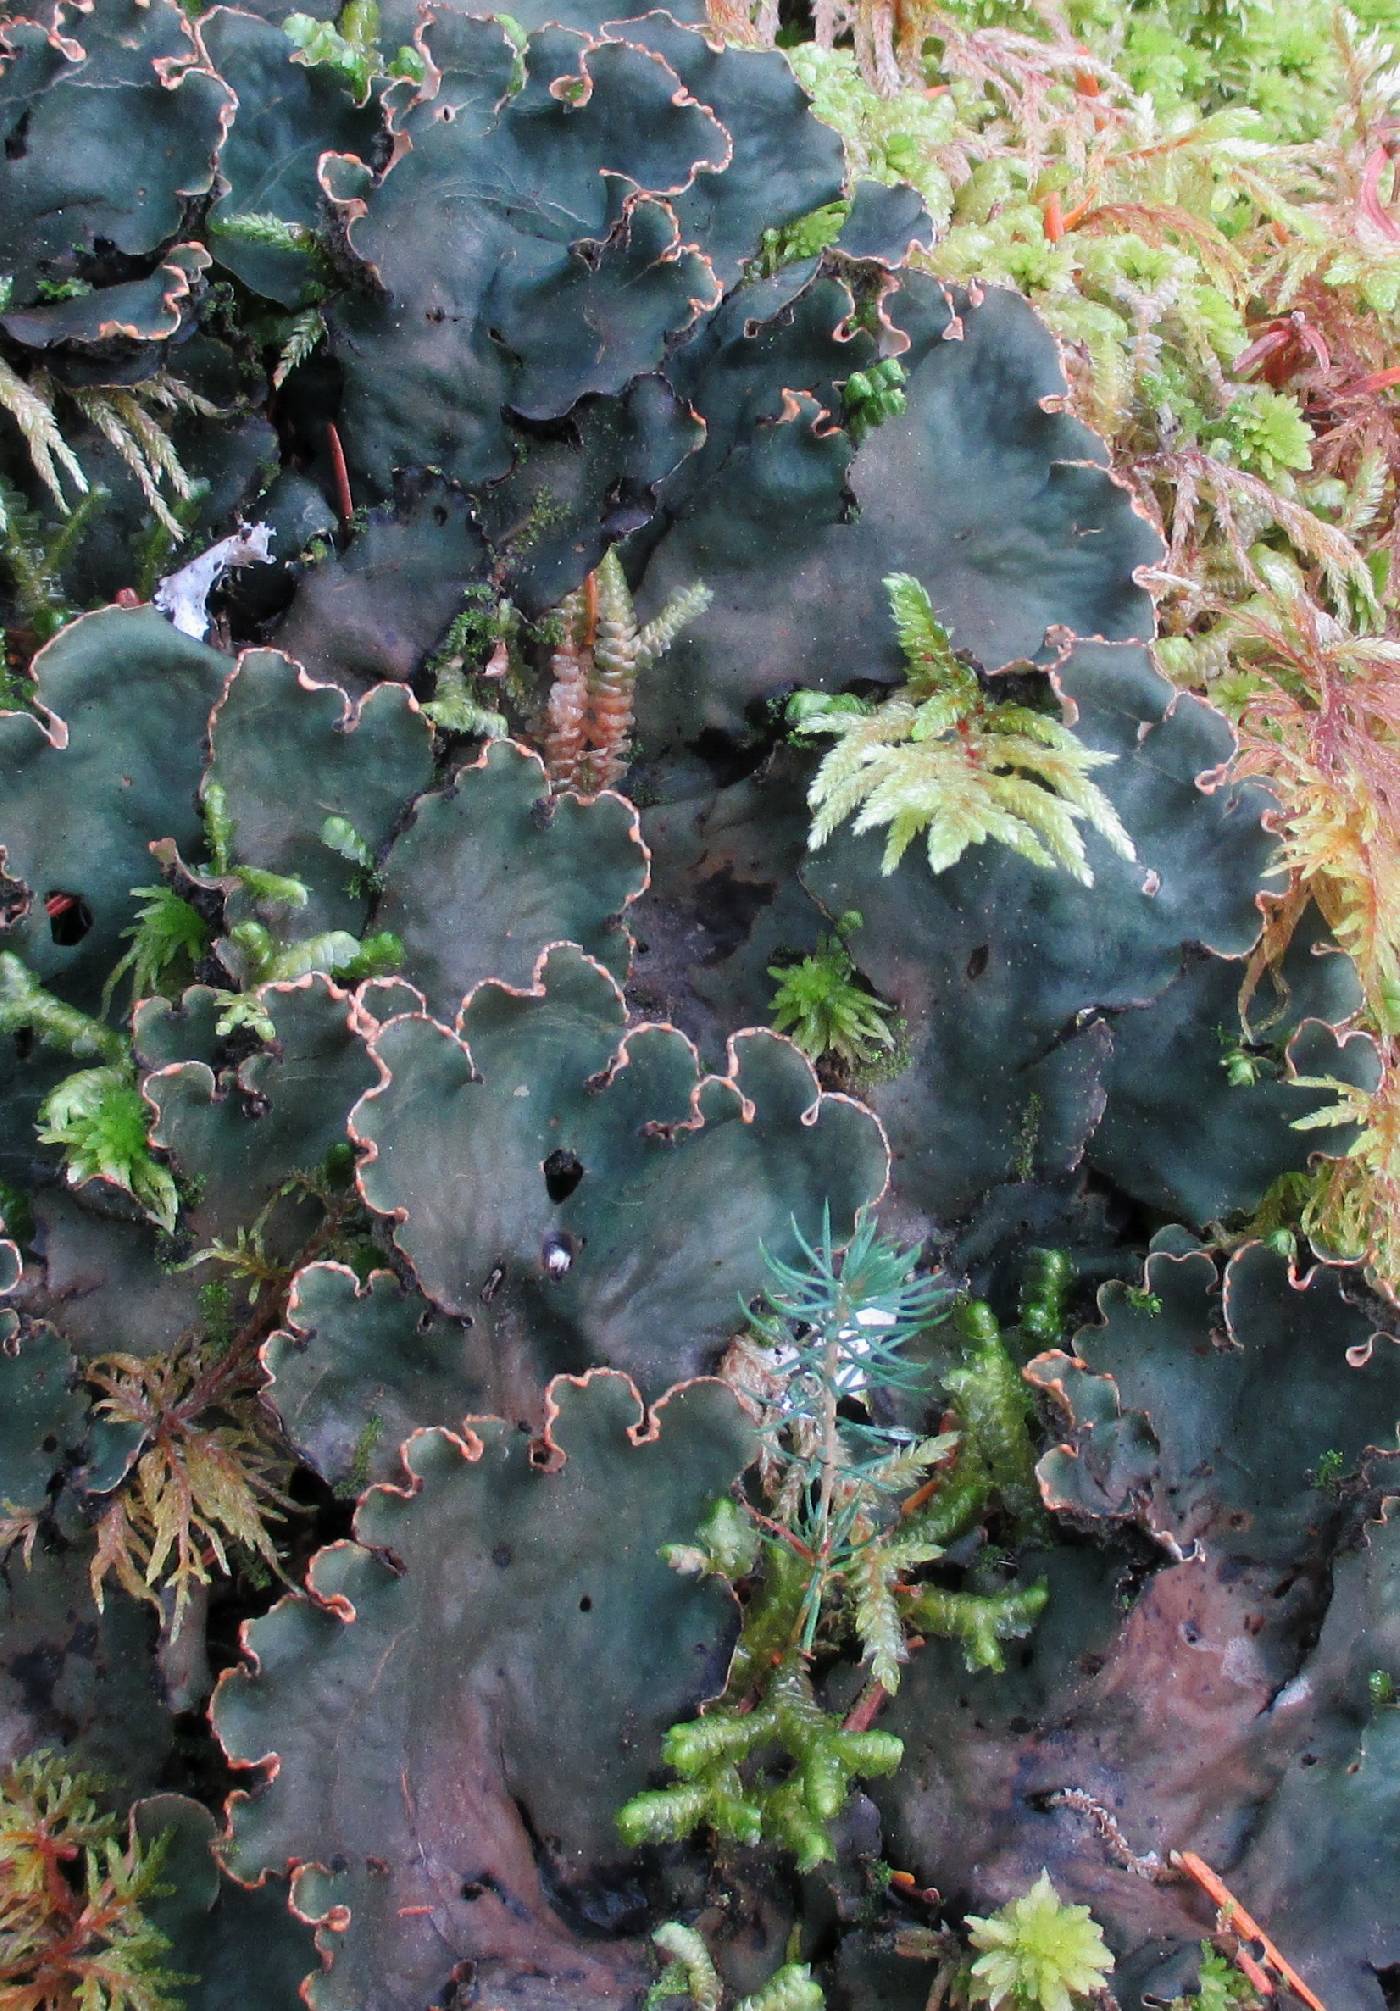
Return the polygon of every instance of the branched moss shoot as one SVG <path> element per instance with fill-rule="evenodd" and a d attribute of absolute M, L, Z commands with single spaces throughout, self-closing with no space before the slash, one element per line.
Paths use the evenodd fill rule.
<path fill-rule="evenodd" d="M 1062 722 L 1026 705 L 995 700 L 973 669 L 956 656 L 925 589 L 908 575 L 891 575 L 885 582 L 908 673 L 905 688 L 876 705 L 855 707 L 805 693 L 796 716 L 803 735 L 829 734 L 837 743 L 821 760 L 808 794 L 814 816 L 810 843 L 817 849 L 850 817 L 857 832 L 887 829 L 882 870 L 891 874 L 914 838 L 923 836 L 930 870 L 942 873 L 971 846 L 995 839 L 1043 868 L 1060 867 L 1087 886 L 1094 882 L 1079 824 L 1095 830 L 1125 860 L 1135 857 L 1132 843 L 1109 799 L 1090 776 L 1115 757 L 1085 747 Z"/>
<path fill-rule="evenodd" d="M 166 1843 L 121 1839 L 116 1818 L 101 1807 L 99 1786 L 91 1776 L 72 1770 L 59 1752 L 38 1751 L 16 1761 L 0 1777 L 0 2001 L 24 2011 L 72 2006 L 75 2011 L 179 2011 L 185 1985 L 196 1980 L 166 1967 L 170 1943 L 145 1916 L 144 1902 L 167 1889 L 161 1879 Z"/>
<path fill-rule="evenodd" d="M 280 1559 L 267 1525 L 292 1507 L 284 1488 L 290 1465 L 286 1454 L 273 1440 L 253 1398 L 241 1395 L 208 1402 L 204 1396 L 206 1363 L 194 1352 L 143 1359 L 117 1352 L 88 1362 L 85 1377 L 98 1395 L 96 1413 L 113 1425 L 138 1431 L 144 1446 L 129 1475 L 100 1516 L 90 1576 L 94 1596 L 100 1608 L 109 1574 L 129 1595 L 159 1605 L 159 1589 L 169 1584 L 174 1594 L 174 1628 L 178 1632 L 195 1585 L 210 1583 L 211 1565 L 228 1575 L 231 1549 L 262 1560 L 267 1569 L 281 1576 Z"/>

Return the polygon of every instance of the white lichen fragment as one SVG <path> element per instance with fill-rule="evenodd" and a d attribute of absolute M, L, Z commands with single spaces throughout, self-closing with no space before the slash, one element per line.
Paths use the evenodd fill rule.
<path fill-rule="evenodd" d="M 168 617 L 178 631 L 202 642 L 209 630 L 208 597 L 225 573 L 247 564 L 270 562 L 273 528 L 266 523 L 244 526 L 159 582 L 153 594 L 153 605 Z"/>

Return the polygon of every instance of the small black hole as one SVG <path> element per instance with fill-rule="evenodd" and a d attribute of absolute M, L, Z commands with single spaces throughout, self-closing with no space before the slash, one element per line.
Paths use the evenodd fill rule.
<path fill-rule="evenodd" d="M 494 1548 L 492 1554 L 492 1562 L 499 1568 L 508 1568 L 512 1561 L 512 1551 L 509 1545 L 501 1544 Z"/>
<path fill-rule="evenodd" d="M 976 948 L 969 957 L 966 967 L 966 975 L 969 980 L 975 980 L 981 977 L 987 968 L 989 957 L 989 946 L 983 945 Z"/>
<path fill-rule="evenodd" d="M 592 1611 L 592 1601 L 590 1596 L 586 1595 L 580 1599 L 578 1610 L 582 1613 L 588 1613 Z"/>
<path fill-rule="evenodd" d="M 567 1199 L 575 1190 L 584 1176 L 584 1167 L 575 1154 L 565 1149 L 555 1149 L 543 1163 L 543 1170 L 547 1192 L 551 1201 L 557 1204 Z"/>
<path fill-rule="evenodd" d="M 28 134 L 34 107 L 30 105 L 24 111 L 13 130 L 6 138 L 4 144 L 4 155 L 7 160 L 19 160 L 26 156 L 28 149 Z"/>
<path fill-rule="evenodd" d="M 460 1895 L 463 1900 L 473 1901 L 482 1897 L 486 1889 L 484 1883 L 479 1880 L 470 1880 L 463 1884 Z"/>
<path fill-rule="evenodd" d="M 52 941 L 59 947 L 72 947 L 81 942 L 93 925 L 92 911 L 79 895 L 55 889 L 46 895 L 44 904 L 48 916 Z"/>
<path fill-rule="evenodd" d="M 41 1450 L 47 1454 L 53 1454 L 57 1449 L 57 1438 L 51 1434 L 45 1437 L 41 1443 Z"/>

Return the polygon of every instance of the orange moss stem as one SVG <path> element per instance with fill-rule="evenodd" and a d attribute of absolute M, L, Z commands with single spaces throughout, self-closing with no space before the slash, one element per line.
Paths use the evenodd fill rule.
<path fill-rule="evenodd" d="M 337 427 L 333 422 L 326 422 L 326 435 L 336 496 L 337 513 L 342 527 L 348 526 L 353 514 L 353 503 L 346 460 Z"/>
<path fill-rule="evenodd" d="M 1326 2011 L 1326 2007 L 1285 1959 L 1270 1938 L 1230 1891 L 1218 1874 L 1194 1852 L 1172 1852 L 1172 1862 L 1196 1882 L 1216 1904 L 1225 1918 L 1224 1923 L 1232 1933 L 1257 1944 L 1261 1950 L 1263 1966 L 1273 1972 L 1312 2011 Z"/>

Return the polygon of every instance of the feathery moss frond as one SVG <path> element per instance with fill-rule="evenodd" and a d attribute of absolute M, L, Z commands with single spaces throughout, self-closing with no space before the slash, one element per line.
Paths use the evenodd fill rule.
<path fill-rule="evenodd" d="M 1085 747 L 1062 722 L 1023 705 L 996 701 L 983 687 L 974 670 L 958 659 L 923 587 L 908 575 L 892 575 L 884 582 L 909 671 L 906 688 L 868 710 L 852 711 L 835 702 L 818 706 L 807 693 L 799 714 L 803 734 L 828 733 L 837 743 L 823 756 L 808 793 L 814 816 L 810 844 L 818 849 L 841 823 L 854 816 L 854 830 L 888 829 L 882 869 L 891 874 L 913 839 L 923 835 L 930 869 L 937 874 L 955 863 L 969 847 L 994 839 L 1042 867 L 1064 869 L 1087 886 L 1094 882 L 1079 824 L 1097 831 L 1122 858 L 1134 859 L 1133 844 L 1109 799 L 1089 776 L 1116 757 Z"/>
<path fill-rule="evenodd" d="M 319 306 L 311 305 L 288 317 L 283 324 L 277 360 L 271 375 L 271 389 L 280 390 L 294 371 L 311 356 L 327 335 L 326 321 Z"/>
<path fill-rule="evenodd" d="M 144 998 L 171 982 L 172 972 L 187 977 L 208 949 L 210 930 L 194 906 L 165 885 L 133 888 L 133 897 L 142 897 L 135 923 L 122 933 L 132 946 L 114 967 L 103 990 L 102 1009 L 106 1014 L 122 979 L 129 973 L 133 1000 Z"/>
<path fill-rule="evenodd" d="M 173 1231 L 178 1213 L 178 1195 L 172 1174 L 153 1154 L 148 1136 L 151 1110 L 124 1066 L 105 1064 L 66 1077 L 39 1105 L 37 1135 L 41 1143 L 63 1147 L 67 1177 L 75 1185 L 94 1179 L 105 1180 L 127 1192 L 162 1229 Z"/>
<path fill-rule="evenodd" d="M 66 514 L 70 506 L 60 479 L 60 469 L 79 496 L 87 494 L 89 484 L 78 460 L 63 435 L 42 379 L 28 383 L 0 358 L 0 407 L 7 411 L 23 437 L 33 468 L 61 511 Z M 7 528 L 4 516 L 0 514 L 0 530 Z"/>
<path fill-rule="evenodd" d="M 222 1396 L 211 1403 L 200 1393 L 206 1364 L 198 1352 L 141 1359 L 125 1353 L 108 1353 L 87 1363 L 86 1379 L 100 1394 L 96 1412 L 115 1426 L 136 1430 L 144 1443 L 139 1458 L 99 1519 L 97 1548 L 89 1575 L 99 1608 L 109 1574 L 127 1593 L 159 1605 L 159 1587 L 172 1586 L 177 1632 L 195 1585 L 209 1583 L 211 1564 L 227 1575 L 230 1549 L 255 1557 L 279 1577 L 282 1569 L 267 1525 L 292 1506 L 284 1491 L 291 1461 L 272 1438 L 252 1396 Z"/>
<path fill-rule="evenodd" d="M 101 387 L 89 388 L 69 387 L 69 394 L 79 409 L 110 446 L 135 479 L 152 514 L 175 542 L 182 541 L 186 532 L 161 487 L 165 483 L 176 503 L 189 500 L 194 488 L 168 434 L 148 408 L 147 400 L 167 409 L 187 403 L 167 387 L 168 396 L 156 385 L 137 385 L 129 388 Z"/>
<path fill-rule="evenodd" d="M 166 1968 L 169 1941 L 145 1916 L 142 1903 L 160 1891 L 166 1840 L 145 1843 L 133 1832 L 123 1846 L 116 1818 L 100 1806 L 98 1784 L 88 1775 L 71 1771 L 61 1753 L 40 1751 L 17 1760 L 0 1777 L 0 2002 L 16 2011 L 178 2011 L 184 1985 L 196 1980 Z"/>

